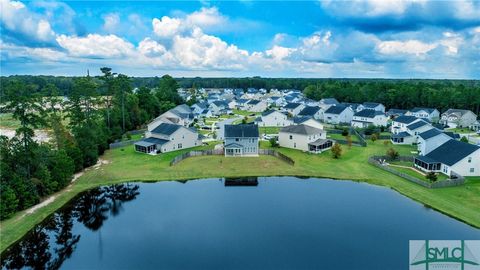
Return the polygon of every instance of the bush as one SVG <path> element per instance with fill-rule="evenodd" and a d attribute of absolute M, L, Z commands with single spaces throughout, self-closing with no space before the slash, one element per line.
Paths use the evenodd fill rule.
<path fill-rule="evenodd" d="M 469 142 L 467 138 L 464 136 L 462 136 L 460 140 L 461 142 L 468 143 Z"/>
<path fill-rule="evenodd" d="M 376 134 L 372 134 L 370 139 L 371 139 L 372 142 L 374 142 L 378 139 L 378 135 Z"/>
<path fill-rule="evenodd" d="M 374 133 L 375 129 L 376 128 L 372 125 L 369 126 L 364 130 L 364 134 L 367 135 L 372 135 Z"/>
<path fill-rule="evenodd" d="M 437 180 L 437 174 L 433 172 L 429 172 L 425 177 L 432 182 L 438 181 Z"/>
<path fill-rule="evenodd" d="M 340 145 L 341 144 L 336 143 L 332 146 L 331 150 L 332 154 L 332 156 L 334 159 L 338 159 L 341 155 L 342 153 L 342 149 Z"/>
<path fill-rule="evenodd" d="M 342 136 L 348 136 L 349 134 L 349 133 L 348 129 L 344 128 L 342 131 Z"/>
<path fill-rule="evenodd" d="M 273 147 L 278 147 L 279 144 L 278 143 L 276 139 L 277 138 L 271 138 L 270 140 L 269 138 L 270 145 Z"/>
<path fill-rule="evenodd" d="M 394 160 L 398 158 L 399 156 L 398 150 L 397 152 L 394 148 L 389 148 L 386 153 L 387 157 L 388 157 L 392 160 Z"/>

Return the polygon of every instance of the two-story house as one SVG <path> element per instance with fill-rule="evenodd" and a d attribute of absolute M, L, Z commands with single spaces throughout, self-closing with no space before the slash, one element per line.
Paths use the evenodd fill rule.
<path fill-rule="evenodd" d="M 283 108 L 283 110 L 292 116 L 297 116 L 302 110 L 306 106 L 300 103 L 287 103 Z"/>
<path fill-rule="evenodd" d="M 407 111 L 404 115 L 414 116 L 418 118 L 425 119 L 426 119 L 431 122 L 438 122 L 440 114 L 438 110 L 434 108 L 426 108 L 416 107 Z"/>
<path fill-rule="evenodd" d="M 332 106 L 329 108 L 324 112 L 324 116 L 323 118 L 324 122 L 332 124 L 339 124 L 343 123 L 348 124 L 352 121 L 354 113 L 353 109 L 349 106 L 337 105 L 336 106 Z"/>
<path fill-rule="evenodd" d="M 353 115 L 353 118 L 351 122 L 352 127 L 359 128 L 365 128 L 372 125 L 373 126 L 387 126 L 387 118 L 385 114 L 381 111 L 369 109 L 365 109 L 363 110 L 358 112 Z"/>
<path fill-rule="evenodd" d="M 225 156 L 258 156 L 259 144 L 259 132 L 257 124 L 240 124 L 238 125 L 225 125 L 224 138 L 224 150 Z"/>
<path fill-rule="evenodd" d="M 302 117 L 310 117 L 316 119 L 321 119 L 323 118 L 323 114 L 321 109 L 317 106 L 305 106 L 297 115 L 297 116 Z"/>
<path fill-rule="evenodd" d="M 202 144 L 201 136 L 195 129 L 176 124 L 166 123 L 161 123 L 152 129 L 148 129 L 145 134 L 145 138 L 135 143 L 134 146 L 136 151 L 146 153 L 153 154 L 169 152 L 177 150 L 199 146 Z"/>
<path fill-rule="evenodd" d="M 318 153 L 324 151 L 328 149 L 333 145 L 333 141 L 326 139 L 326 133 L 324 130 L 316 128 L 306 125 L 301 124 L 299 125 L 293 125 L 282 128 L 279 133 L 279 145 L 283 147 Z"/>
<path fill-rule="evenodd" d="M 385 107 L 383 104 L 375 102 L 365 102 L 358 106 L 357 111 L 366 110 L 374 110 L 379 111 L 385 113 Z"/>
<path fill-rule="evenodd" d="M 473 112 L 469 110 L 454 109 L 450 109 L 442 113 L 440 121 L 443 124 L 451 128 L 464 127 L 468 127 L 472 124 L 476 122 L 477 118 L 477 115 L 473 113 Z"/>
<path fill-rule="evenodd" d="M 284 112 L 281 112 L 277 110 L 269 110 L 264 112 L 263 112 L 258 123 L 259 126 L 268 127 L 281 127 L 290 125 L 293 123 Z"/>

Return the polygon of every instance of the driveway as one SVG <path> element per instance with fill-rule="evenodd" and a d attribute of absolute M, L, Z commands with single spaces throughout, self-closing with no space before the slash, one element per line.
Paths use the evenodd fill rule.
<path fill-rule="evenodd" d="M 223 140 L 224 138 L 224 126 L 232 123 L 237 120 L 242 119 L 242 117 L 237 117 L 233 118 L 227 119 L 214 123 L 220 128 L 216 130 L 217 134 L 217 140 Z"/>

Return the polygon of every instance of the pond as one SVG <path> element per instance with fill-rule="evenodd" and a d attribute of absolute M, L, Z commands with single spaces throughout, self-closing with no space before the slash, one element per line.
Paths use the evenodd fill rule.
<path fill-rule="evenodd" d="M 347 269 L 408 269 L 409 240 L 424 239 L 480 239 L 480 230 L 472 227 L 422 205 L 387 188 L 349 181 L 287 177 L 256 177 L 241 179 L 214 179 L 149 183 L 132 183 L 98 188 L 82 194 L 35 228 L 21 241 L 2 254 L 2 267 L 8 269 L 30 268 L 65 269 Z"/>

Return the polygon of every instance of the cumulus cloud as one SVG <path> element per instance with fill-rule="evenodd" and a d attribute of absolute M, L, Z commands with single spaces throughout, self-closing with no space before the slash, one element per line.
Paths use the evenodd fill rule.
<path fill-rule="evenodd" d="M 120 22 L 120 17 L 118 13 L 110 13 L 103 16 L 104 23 L 102 27 L 106 32 L 110 33 L 114 33 L 119 30 Z"/>
<path fill-rule="evenodd" d="M 133 53 L 134 46 L 130 43 L 115 35 L 108 35 L 104 36 L 96 34 L 90 34 L 84 37 L 70 36 L 64 35 L 60 35 L 55 39 L 61 47 L 68 51 L 69 54 L 76 57 L 108 58 L 119 58 L 127 56 Z"/>
<path fill-rule="evenodd" d="M 383 41 L 379 43 L 377 47 L 378 51 L 382 54 L 392 55 L 399 54 L 411 54 L 417 55 L 425 54 L 438 46 L 436 44 L 432 44 L 424 43 L 420 41 L 416 40 L 408 40 L 406 41 Z"/>
<path fill-rule="evenodd" d="M 152 22 L 153 30 L 156 35 L 163 38 L 167 38 L 172 37 L 177 34 L 181 32 L 182 21 L 179 19 L 175 18 L 171 18 L 167 16 L 164 16 L 160 19 L 154 18 Z"/>

